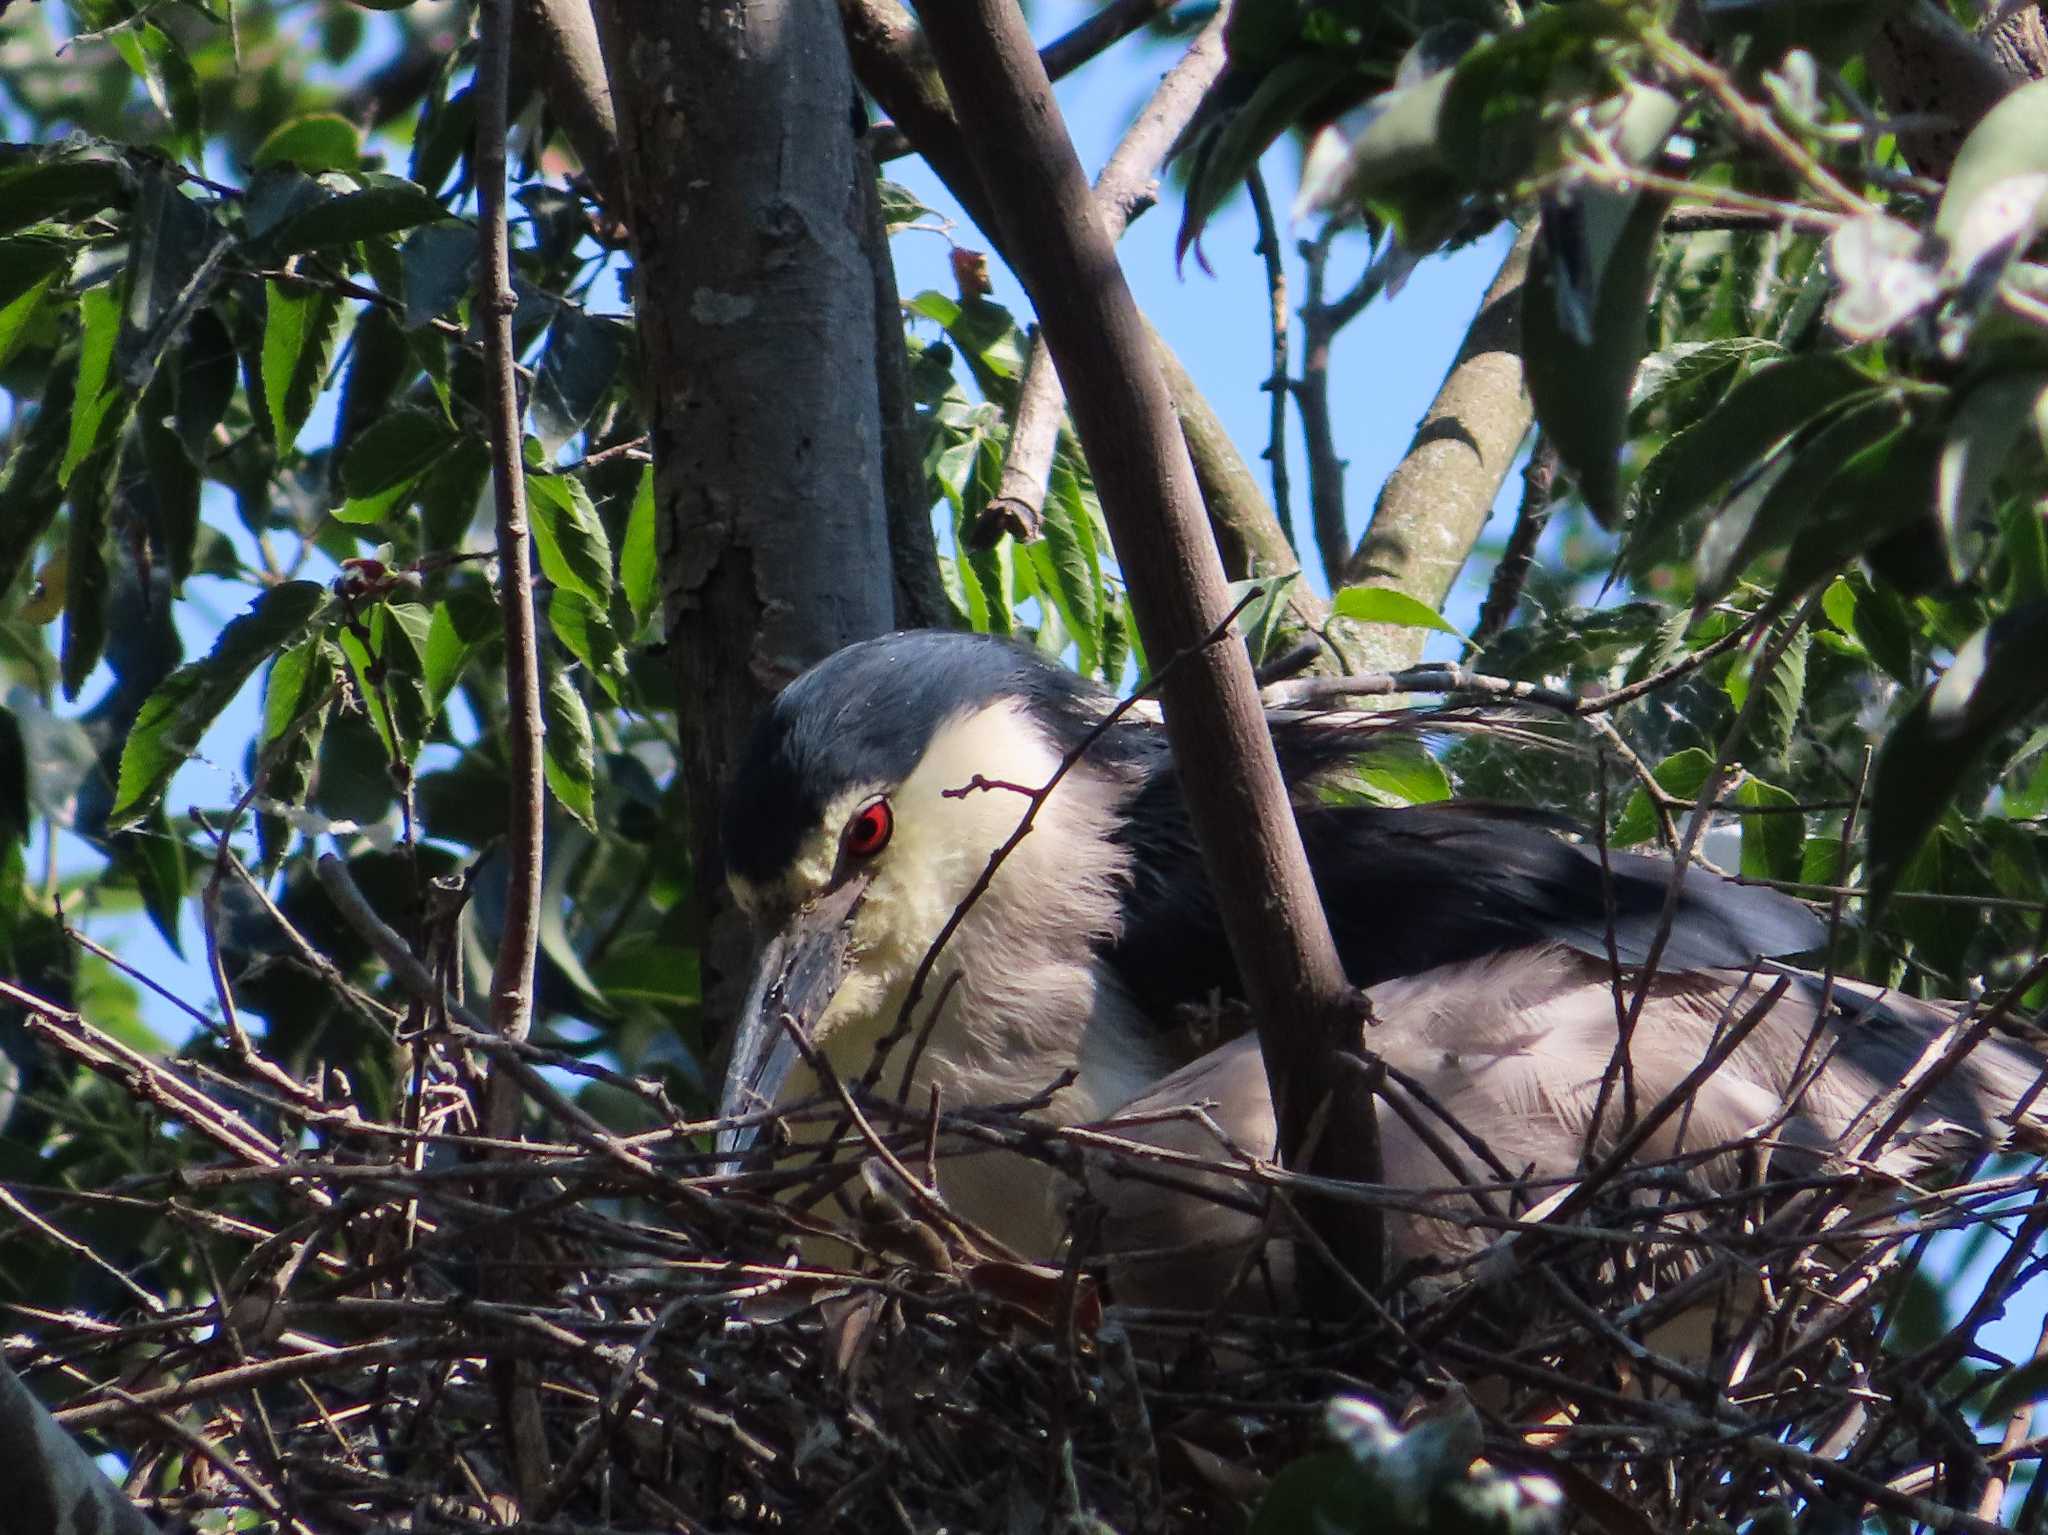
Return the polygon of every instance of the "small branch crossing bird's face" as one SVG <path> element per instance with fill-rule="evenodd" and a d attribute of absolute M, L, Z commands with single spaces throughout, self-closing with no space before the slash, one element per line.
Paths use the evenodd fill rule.
<path fill-rule="evenodd" d="M 1122 834 L 1126 804 L 1143 781 L 1126 742 L 1075 761 L 1052 793 L 1041 792 L 1112 705 L 1108 697 L 1014 646 L 948 634 L 890 636 L 840 653 L 798 680 L 770 707 L 737 774 L 726 806 L 725 847 L 730 887 L 764 938 L 725 1080 L 725 1113 L 743 1116 L 817 1091 L 796 1034 L 849 1083 L 868 1073 L 878 1040 L 905 1029 L 930 1036 L 918 1056 L 915 1086 L 937 1085 L 951 1105 L 1028 1100 L 1070 1068 L 1081 1076 L 1051 1107 L 1058 1119 L 1106 1115 L 1175 1064 L 1105 961 L 1128 892 L 1131 849 Z M 943 933 L 947 941 L 923 981 L 917 1010 L 906 1014 L 926 959 Z M 722 1137 L 722 1149 L 744 1150 L 753 1133 L 739 1128 Z M 891 1086 L 913 1048 L 907 1040 L 890 1062 Z"/>

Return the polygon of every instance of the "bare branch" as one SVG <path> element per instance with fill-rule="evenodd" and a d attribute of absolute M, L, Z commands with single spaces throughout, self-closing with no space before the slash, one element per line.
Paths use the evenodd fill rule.
<path fill-rule="evenodd" d="M 1120 239 L 1131 221 L 1152 206 L 1159 167 L 1225 63 L 1222 33 L 1227 11 L 1220 9 L 1137 115 L 1095 183 L 1093 205 L 1111 243 Z M 1000 528 L 1027 539 L 1037 536 L 1066 400 L 1041 333 L 1034 331 L 997 492 L 989 504 L 990 533 Z"/>
<path fill-rule="evenodd" d="M 480 208 L 478 306 L 485 320 L 492 476 L 496 510 L 500 606 L 506 641 L 507 725 L 510 788 L 505 855 L 509 873 L 503 931 L 492 979 L 490 1023 L 506 1039 L 523 1040 L 531 1028 L 542 880 L 541 860 L 545 789 L 542 775 L 539 656 L 534 616 L 521 426 L 523 410 L 513 366 L 512 317 L 518 302 L 512 286 L 506 203 L 506 142 L 511 23 L 508 0 L 483 0 L 479 15 L 476 170 Z M 518 1113 L 516 1096 L 501 1103 L 493 1097 L 491 1133 L 509 1133 Z"/>

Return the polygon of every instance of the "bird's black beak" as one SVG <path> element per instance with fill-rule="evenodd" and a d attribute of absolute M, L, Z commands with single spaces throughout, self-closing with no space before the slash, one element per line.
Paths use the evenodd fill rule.
<path fill-rule="evenodd" d="M 763 948 L 738 1022 L 722 1089 L 720 1117 L 726 1119 L 753 1114 L 772 1107 L 800 1054 L 784 1018 L 807 1040 L 846 976 L 851 923 L 869 882 L 864 874 L 844 880 L 799 911 Z M 720 1155 L 738 1155 L 750 1149 L 760 1132 L 758 1124 L 721 1130 L 715 1144 Z"/>

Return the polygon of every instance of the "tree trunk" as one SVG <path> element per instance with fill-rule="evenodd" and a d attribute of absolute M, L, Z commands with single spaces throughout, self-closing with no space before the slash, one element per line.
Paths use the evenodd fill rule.
<path fill-rule="evenodd" d="M 865 161 L 855 138 L 855 87 L 832 0 L 601 0 L 598 11 L 621 136 L 655 474 L 664 604 L 680 699 L 681 766 L 698 869 L 715 871 L 718 798 L 760 707 L 802 668 L 850 641 L 888 629 L 894 614 L 875 375 L 875 284 L 862 250 Z M 705 982 L 714 1017 L 744 958 L 725 923 L 705 930 Z M 716 901 L 713 879 L 699 879 L 700 900 Z"/>

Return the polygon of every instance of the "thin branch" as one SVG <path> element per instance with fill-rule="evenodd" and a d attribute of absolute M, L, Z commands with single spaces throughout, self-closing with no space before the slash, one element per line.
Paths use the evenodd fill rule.
<path fill-rule="evenodd" d="M 1533 566 L 1537 546 L 1550 517 L 1552 488 L 1559 468 L 1559 457 L 1549 437 L 1539 432 L 1524 469 L 1524 491 L 1509 538 L 1496 568 L 1467 648 L 1468 659 L 1482 651 L 1507 628 L 1520 602 L 1524 585 Z"/>
<path fill-rule="evenodd" d="M 1174 0 L 1111 0 L 1101 9 L 1040 50 L 1040 60 L 1050 80 L 1060 80 L 1169 9 Z"/>
<path fill-rule="evenodd" d="M 538 641 L 535 627 L 522 449 L 522 404 L 513 367 L 512 317 L 518 302 L 512 287 L 506 200 L 506 146 L 511 24 L 509 0 L 480 0 L 475 161 L 480 206 L 478 306 L 484 318 L 501 614 L 506 639 L 507 725 L 510 792 L 505 853 L 508 876 L 504 925 L 492 980 L 490 1022 L 502 1038 L 524 1040 L 531 1028 L 542 881 L 543 784 Z M 488 1117 L 491 1134 L 509 1134 L 516 1123 L 517 1100 L 493 1094 Z"/>
<path fill-rule="evenodd" d="M 1223 27 L 1228 11 L 1220 9 L 1134 119 L 1096 180 L 1092 205 L 1111 243 L 1121 238 L 1131 221 L 1153 206 L 1159 167 L 1224 67 Z M 1038 537 L 1051 467 L 1065 410 L 1065 397 L 1042 333 L 1034 329 L 999 485 L 976 532 L 978 545 L 988 548 L 1003 531 L 1025 540 Z"/>
<path fill-rule="evenodd" d="M 1289 348 L 1290 323 L 1286 278 L 1277 223 L 1262 172 L 1254 165 L 1245 180 L 1259 233 L 1255 249 L 1262 259 L 1266 275 L 1269 306 L 1271 368 L 1263 387 L 1269 396 L 1268 444 L 1263 455 L 1269 463 L 1274 513 L 1289 544 L 1299 549 L 1293 525 L 1285 432 L 1290 369 Z"/>
<path fill-rule="evenodd" d="M 1332 588 L 1341 584 L 1349 550 L 1344 483 L 1345 462 L 1337 452 L 1331 418 L 1328 376 L 1332 343 L 1338 326 L 1334 323 L 1335 309 L 1324 302 L 1327 268 L 1338 227 L 1333 220 L 1314 239 L 1302 242 L 1299 251 L 1304 263 L 1303 342 L 1302 373 L 1292 386 L 1299 408 L 1306 450 L 1312 530 L 1325 578 Z"/>

